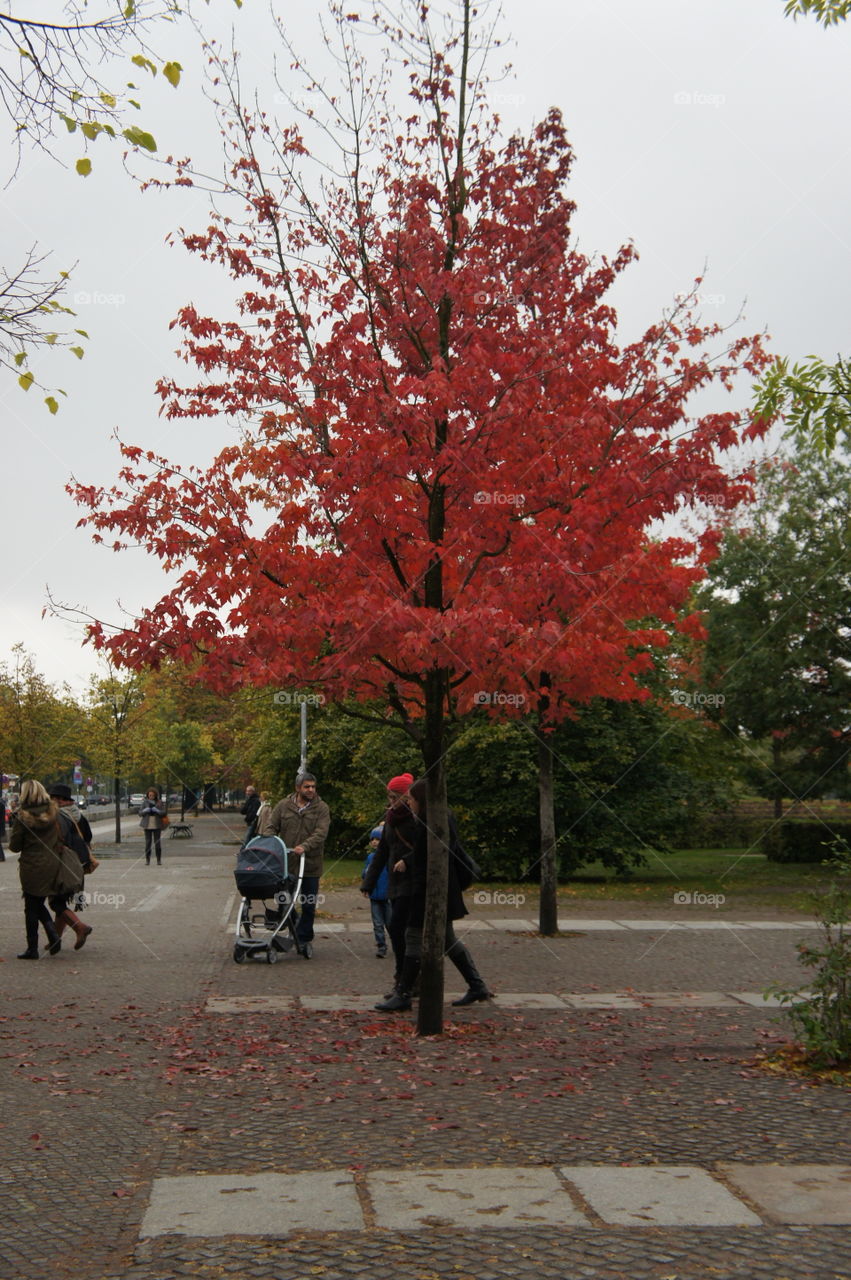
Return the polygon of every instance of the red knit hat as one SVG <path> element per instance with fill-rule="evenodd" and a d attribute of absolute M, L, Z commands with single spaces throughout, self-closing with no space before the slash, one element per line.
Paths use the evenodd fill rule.
<path fill-rule="evenodd" d="M 408 792 L 414 781 L 413 775 L 407 772 L 403 774 L 395 777 L 390 780 L 387 785 L 387 790 L 397 793 L 403 794 Z"/>

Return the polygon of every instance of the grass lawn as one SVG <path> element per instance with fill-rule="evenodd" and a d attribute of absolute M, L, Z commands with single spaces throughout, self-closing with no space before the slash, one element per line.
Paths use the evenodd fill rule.
<path fill-rule="evenodd" d="M 748 854 L 746 850 L 717 850 L 697 849 L 665 854 L 648 854 L 648 864 L 627 877 L 616 877 L 598 862 L 582 868 L 569 883 L 560 885 L 559 898 L 562 908 L 569 913 L 572 904 L 580 901 L 654 903 L 681 911 L 687 908 L 705 914 L 717 912 L 742 917 L 749 908 L 773 908 L 813 915 L 813 907 L 807 896 L 827 882 L 828 870 L 817 864 L 790 864 L 769 862 L 764 856 Z M 327 863 L 322 885 L 330 889 L 359 886 L 362 861 L 345 861 Z M 482 888 L 525 893 L 528 909 L 537 910 L 537 887 L 533 884 L 486 883 Z M 702 902 L 693 895 L 723 895 L 724 902 Z M 674 894 L 691 894 L 691 902 L 677 901 Z"/>

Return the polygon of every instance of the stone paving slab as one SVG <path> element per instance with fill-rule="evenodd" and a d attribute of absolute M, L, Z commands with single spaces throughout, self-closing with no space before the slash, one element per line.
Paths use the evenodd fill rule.
<path fill-rule="evenodd" d="M 697 1167 L 681 1166 L 657 1166 L 622 1168 L 564 1166 L 560 1171 L 564 1177 L 574 1184 L 593 1209 L 605 1222 L 615 1225 L 646 1227 L 700 1226 L 705 1227 L 760 1226 L 762 1220 L 705 1171 Z"/>
<path fill-rule="evenodd" d="M 500 992 L 486 1007 L 503 1009 L 564 1011 L 570 1009 L 582 1010 L 599 1009 L 699 1009 L 734 1008 L 743 1004 L 755 1008 L 778 1008 L 781 1002 L 773 996 L 766 1000 L 759 992 L 645 992 L 628 991 L 605 993 Z M 297 1007 L 315 1011 L 343 1011 L 362 1012 L 374 1009 L 377 999 L 376 995 L 348 994 L 334 995 L 257 995 L 209 996 L 204 1007 L 210 1014 L 231 1014 L 291 1010 Z M 444 999 L 448 1005 L 461 995 L 462 991 L 446 991 Z"/>
<path fill-rule="evenodd" d="M 539 1227 L 590 1226 L 588 1220 L 575 1206 L 554 1172 L 548 1169 L 494 1167 L 490 1168 L 380 1172 L 369 1174 L 366 1181 L 378 1228 L 389 1230 L 420 1230 L 426 1227 L 451 1227 L 457 1229 L 511 1229 Z"/>
<path fill-rule="evenodd" d="M 811 1225 L 836 1225 L 851 1223 L 851 1165 L 809 1165 L 783 1166 L 768 1164 L 752 1166 L 735 1163 L 723 1163 L 718 1166 L 732 1184 L 776 1221 L 784 1224 Z"/>
<path fill-rule="evenodd" d="M 363 1220 L 357 1193 L 351 1176 L 343 1170 L 292 1175 L 268 1173 L 188 1176 L 156 1179 L 153 1184 L 150 1201 L 139 1231 L 140 1239 L 164 1235 L 182 1235 L 198 1237 L 218 1237 L 232 1235 L 281 1236 L 291 1229 L 318 1231 L 354 1231 L 363 1229 Z"/>
<path fill-rule="evenodd" d="M 693 1165 L 564 1165 L 559 1168 L 507 1166 L 372 1170 L 360 1175 L 360 1195 L 354 1172 L 343 1169 L 297 1173 L 199 1174 L 155 1178 L 139 1232 L 140 1240 L 171 1234 L 212 1238 L 230 1235 L 279 1237 L 304 1231 L 355 1232 L 374 1229 L 401 1233 L 439 1227 L 465 1231 L 581 1228 L 599 1231 L 606 1226 L 637 1228 L 763 1228 L 773 1223 L 811 1227 L 851 1225 L 851 1165 L 751 1165 L 723 1161 L 712 1171 Z M 724 1177 L 765 1216 L 766 1222 L 713 1174 Z"/>

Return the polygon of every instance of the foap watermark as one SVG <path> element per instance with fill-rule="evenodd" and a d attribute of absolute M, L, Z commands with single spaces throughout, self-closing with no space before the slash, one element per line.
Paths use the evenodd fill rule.
<path fill-rule="evenodd" d="M 278 705 L 289 706 L 320 706 L 325 704 L 327 698 L 321 693 L 313 693 L 293 692 L 285 690 L 279 690 L 273 693 L 273 702 Z"/>
<path fill-rule="evenodd" d="M 694 90 L 692 91 L 678 91 L 673 98 L 675 105 L 682 106 L 707 106 L 717 108 L 726 105 L 726 94 L 710 93 Z"/>
<path fill-rule="evenodd" d="M 98 890 L 92 891 L 84 890 L 77 895 L 75 902 L 77 909 L 92 906 L 120 909 L 126 903 L 126 896 L 119 893 L 106 893 Z"/>
<path fill-rule="evenodd" d="M 513 506 L 522 506 L 525 502 L 525 495 L 521 493 L 506 493 L 495 491 L 480 491 L 474 494 L 474 503 L 478 505 Z"/>
<path fill-rule="evenodd" d="M 500 691 L 488 691 L 480 690 L 475 693 L 473 699 L 474 705 L 481 706 L 524 706 L 527 700 L 525 695 L 521 693 L 507 693 Z"/>
<path fill-rule="evenodd" d="M 710 906 L 716 909 L 723 905 L 727 900 L 724 894 L 709 894 L 698 891 L 694 892 L 688 891 L 676 891 L 673 896 L 674 905 L 682 906 L 687 905 Z"/>
<path fill-rule="evenodd" d="M 300 905 L 310 904 L 316 906 L 322 906 L 326 900 L 326 895 L 322 893 L 315 894 L 304 894 L 300 895 L 298 900 Z M 275 892 L 274 899 L 279 908 L 286 908 L 290 906 L 292 902 L 292 895 L 285 890 Z"/>
<path fill-rule="evenodd" d="M 701 307 L 722 306 L 727 302 L 726 295 L 722 293 L 702 293 L 694 294 L 681 292 L 674 295 L 675 302 L 681 303 L 692 300 Z"/>
<path fill-rule="evenodd" d="M 510 92 L 488 91 L 486 95 L 487 101 L 491 108 L 497 108 L 501 106 L 522 106 L 527 101 L 525 94 L 514 92 Z"/>
<path fill-rule="evenodd" d="M 519 893 L 496 891 L 479 890 L 474 893 L 473 898 L 474 903 L 478 905 L 491 905 L 517 907 L 523 906 L 526 901 L 526 895 Z"/>
<path fill-rule="evenodd" d="M 722 707 L 725 703 L 725 695 L 716 693 L 703 693 L 699 691 L 690 692 L 678 690 L 672 694 L 672 700 L 675 704 L 694 708 L 711 707 Z"/>
<path fill-rule="evenodd" d="M 524 301 L 524 295 L 506 291 L 492 292 L 481 290 L 473 294 L 473 299 L 476 305 L 481 306 L 485 306 L 520 303 Z"/>
<path fill-rule="evenodd" d="M 115 294 L 96 291 L 79 290 L 73 296 L 74 306 L 111 306 L 116 307 L 126 305 L 126 296 L 122 294 Z"/>

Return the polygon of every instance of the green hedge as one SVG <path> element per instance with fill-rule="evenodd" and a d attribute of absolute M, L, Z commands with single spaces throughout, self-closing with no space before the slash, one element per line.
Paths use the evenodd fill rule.
<path fill-rule="evenodd" d="M 851 822 L 833 821 L 829 823 L 791 820 L 779 824 L 763 839 L 763 850 L 771 861 L 787 863 L 812 863 L 825 861 L 833 855 L 831 845 L 836 839 L 843 839 L 851 846 Z"/>

